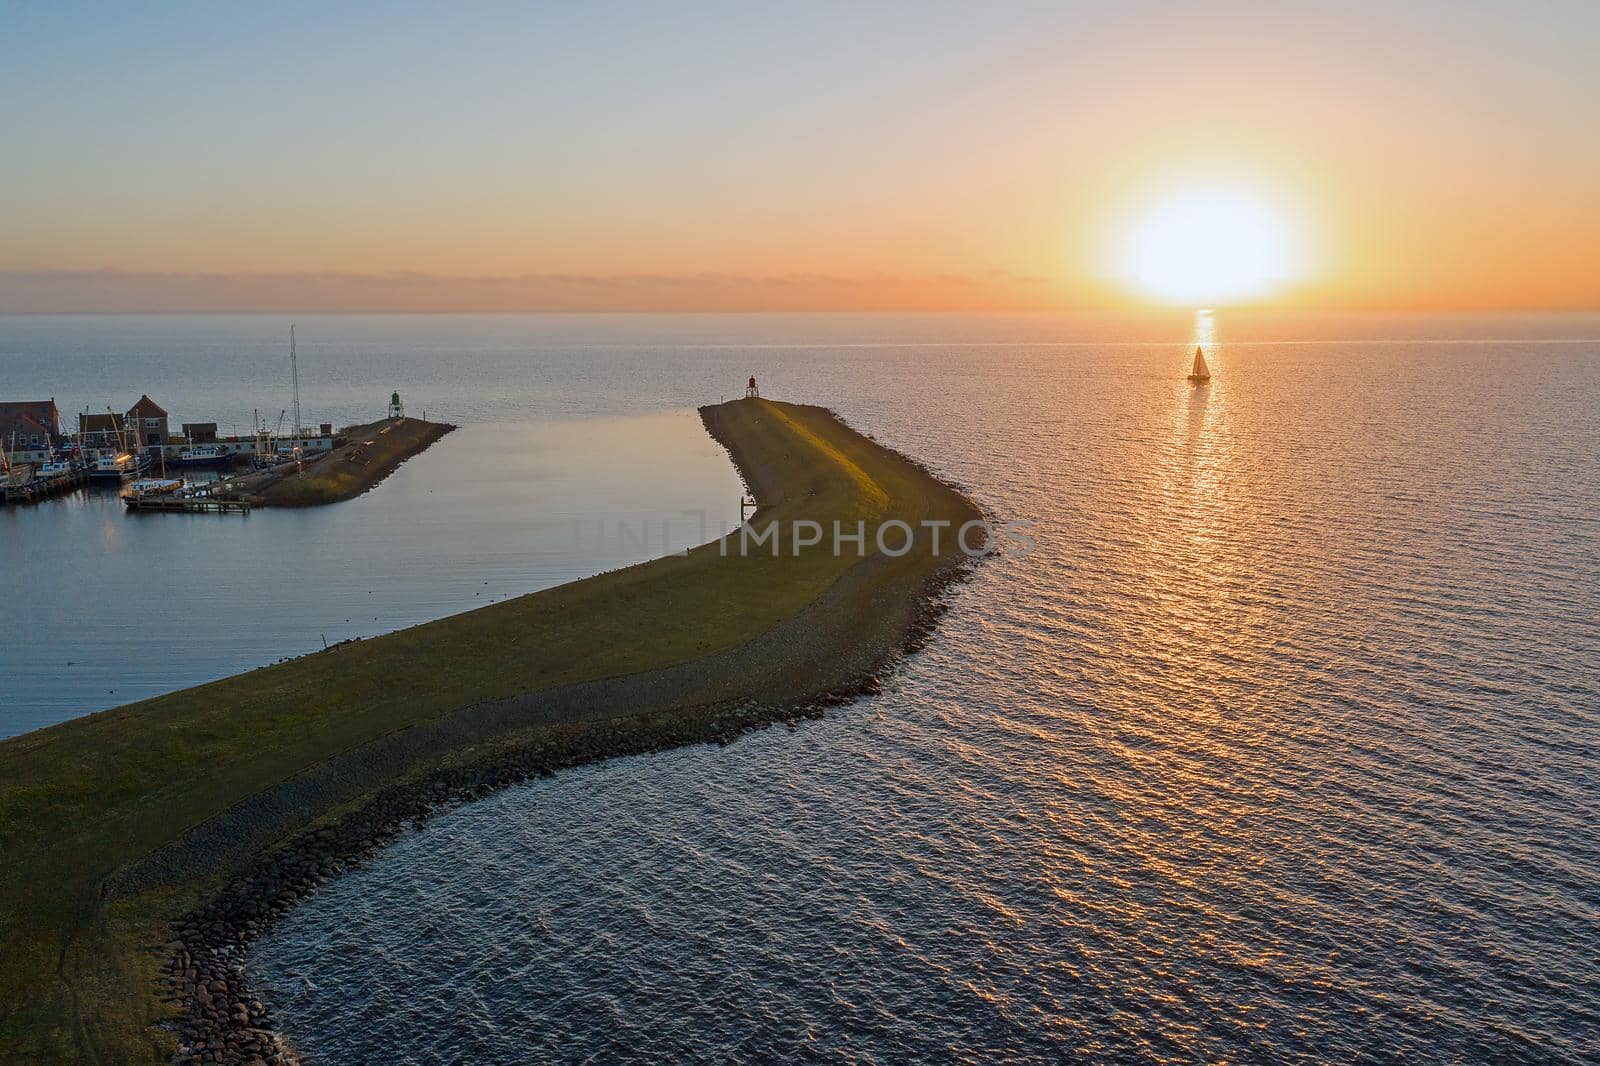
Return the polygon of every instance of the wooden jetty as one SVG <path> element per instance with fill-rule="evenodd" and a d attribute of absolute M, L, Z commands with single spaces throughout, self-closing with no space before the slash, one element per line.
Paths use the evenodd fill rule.
<path fill-rule="evenodd" d="M 123 497 L 129 512 L 196 513 L 226 514 L 231 513 L 247 513 L 252 509 L 249 501 L 200 495 L 190 496 L 175 494 L 147 494 Z"/>

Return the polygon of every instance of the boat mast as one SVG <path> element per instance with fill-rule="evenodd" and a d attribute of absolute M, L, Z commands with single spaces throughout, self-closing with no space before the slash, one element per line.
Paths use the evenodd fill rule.
<path fill-rule="evenodd" d="M 107 404 L 107 410 L 111 420 L 112 429 L 114 433 L 118 455 L 130 454 L 125 434 L 125 423 L 119 423 L 117 414 L 111 406 Z"/>
<path fill-rule="evenodd" d="M 301 411 L 295 333 L 295 325 L 291 323 L 290 332 L 290 342 L 292 389 L 293 423 L 294 427 L 294 447 L 297 458 L 302 446 Z"/>

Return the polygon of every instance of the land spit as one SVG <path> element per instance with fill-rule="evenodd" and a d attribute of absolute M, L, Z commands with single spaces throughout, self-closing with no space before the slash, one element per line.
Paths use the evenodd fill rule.
<path fill-rule="evenodd" d="M 404 417 L 349 427 L 341 432 L 333 450 L 308 458 L 301 466 L 287 462 L 267 470 L 231 478 L 214 492 L 220 498 L 239 500 L 255 506 L 313 506 L 346 500 L 366 492 L 393 472 L 399 465 L 455 429 L 454 425 Z"/>
<path fill-rule="evenodd" d="M 760 506 L 750 527 L 904 522 L 912 532 L 910 551 L 886 554 L 868 536 L 860 555 L 825 542 L 796 552 L 741 551 L 719 543 L 18 737 L 0 744 L 0 950 L 0 1044 L 34 1061 L 292 1062 L 295 1058 L 274 1030 L 269 1006 L 251 992 L 243 972 L 244 950 L 295 902 L 385 842 L 444 807 L 562 767 L 697 742 L 727 743 L 747 729 L 823 714 L 827 707 L 875 690 L 899 658 L 925 640 L 966 562 L 950 530 L 981 516 L 967 499 L 913 462 L 850 430 L 824 409 L 745 399 L 701 410 L 709 432 L 727 448 Z M 937 544 L 925 521 L 951 524 Z"/>

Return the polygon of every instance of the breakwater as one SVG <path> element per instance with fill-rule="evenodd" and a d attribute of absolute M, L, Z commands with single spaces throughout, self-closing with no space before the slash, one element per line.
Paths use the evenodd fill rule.
<path fill-rule="evenodd" d="M 7 964 L 0 981 L 16 1009 L 0 1022 L 6 1039 L 45 1058 L 58 1057 L 65 1040 L 89 1041 L 98 1054 L 145 1061 L 178 1052 L 190 1061 L 279 1056 L 264 1004 L 252 997 L 238 970 L 244 945 L 299 895 L 426 811 L 527 776 L 607 756 L 700 741 L 724 741 L 757 724 L 812 714 L 877 684 L 875 679 L 926 632 L 938 610 L 938 592 L 961 571 L 964 559 L 948 541 L 936 549 L 921 522 L 962 523 L 978 516 L 970 502 L 914 464 L 853 432 L 823 409 L 741 400 L 703 412 L 764 507 L 751 524 L 899 521 L 921 532 L 909 553 L 729 555 L 717 544 L 57 727 L 0 744 L 0 807 L 16 827 L 0 848 L 20 873 L 8 894 Z M 64 979 L 45 986 L 31 979 L 53 958 Z"/>
<path fill-rule="evenodd" d="M 411 418 L 398 418 L 343 429 L 331 450 L 311 456 L 299 463 L 288 461 L 258 473 L 231 479 L 213 493 L 221 498 L 236 500 L 254 505 L 296 507 L 322 505 L 351 499 L 373 488 L 409 458 L 416 455 L 455 429 L 454 425 Z"/>

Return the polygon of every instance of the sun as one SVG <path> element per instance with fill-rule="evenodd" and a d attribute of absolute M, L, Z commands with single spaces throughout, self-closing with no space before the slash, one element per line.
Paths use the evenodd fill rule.
<path fill-rule="evenodd" d="M 1303 241 L 1292 212 L 1266 192 L 1244 186 L 1194 185 L 1172 189 L 1147 200 L 1134 210 L 1113 243 L 1111 273 L 1120 282 L 1159 302 L 1205 306 L 1267 297 L 1304 276 Z"/>

